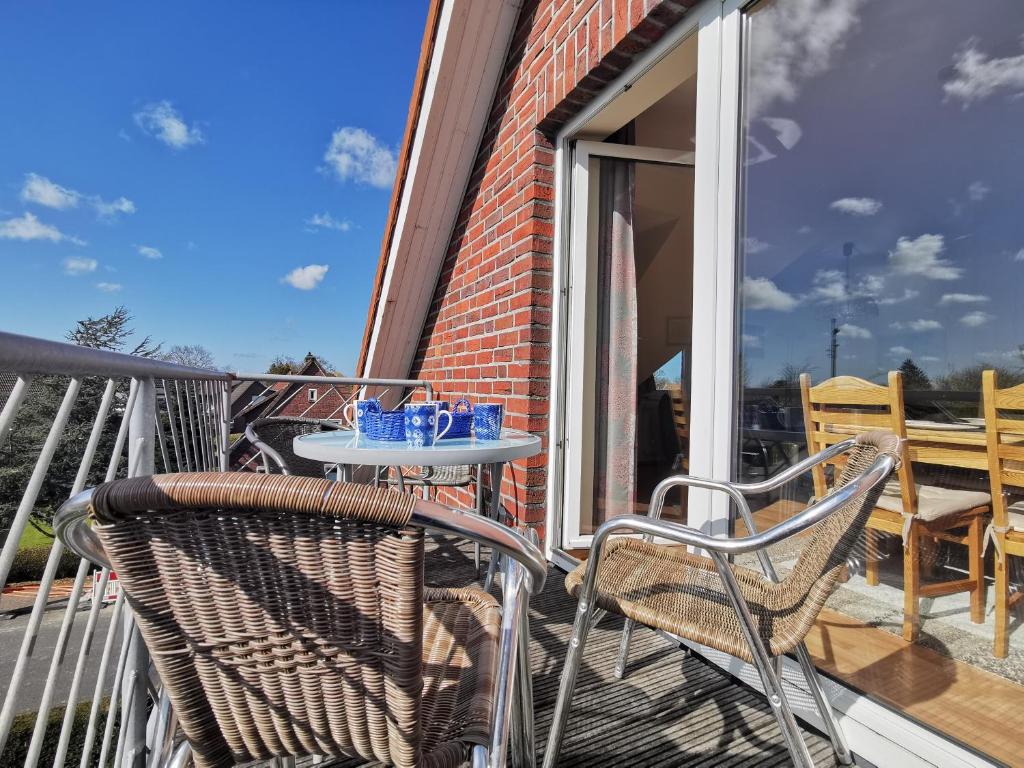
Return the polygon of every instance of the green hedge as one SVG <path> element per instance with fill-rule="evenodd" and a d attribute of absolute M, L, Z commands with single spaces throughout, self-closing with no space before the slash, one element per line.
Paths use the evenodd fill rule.
<path fill-rule="evenodd" d="M 41 580 L 51 548 L 47 546 L 21 547 L 16 553 L 8 579 L 8 583 L 37 581 Z M 76 574 L 79 562 L 79 558 L 69 551 L 65 551 L 62 555 L 56 574 L 57 578 L 71 577 Z"/>
<path fill-rule="evenodd" d="M 37 712 L 24 712 L 15 717 L 7 743 L 0 757 L 0 765 L 23 765 L 29 748 Z M 91 706 L 91 702 L 83 702 L 76 706 L 70 741 L 65 765 L 77 765 L 80 761 Z M 42 766 L 53 765 L 65 711 L 65 707 L 57 707 L 50 710 L 38 765 Z M 90 765 L 96 765 L 99 759 L 103 735 L 109 703 L 109 697 L 101 701 L 100 712 L 96 726 L 97 732 L 91 752 Z M 118 724 L 116 722 L 112 739 L 111 754 L 117 738 Z"/>

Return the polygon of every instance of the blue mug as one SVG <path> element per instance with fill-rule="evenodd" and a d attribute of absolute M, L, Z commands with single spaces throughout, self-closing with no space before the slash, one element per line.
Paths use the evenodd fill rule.
<path fill-rule="evenodd" d="M 378 399 L 373 398 L 362 400 L 358 400 L 347 404 L 342 411 L 343 418 L 348 422 L 349 426 L 358 433 L 365 433 L 368 431 L 366 427 L 366 416 L 368 411 L 380 411 L 380 403 Z"/>
<path fill-rule="evenodd" d="M 503 406 L 499 404 L 484 404 L 476 403 L 473 408 L 473 428 L 476 439 L 483 440 L 500 440 L 503 417 Z"/>
<path fill-rule="evenodd" d="M 450 429 L 452 421 L 450 411 L 442 409 L 437 401 L 426 403 L 414 403 L 406 404 L 404 408 L 404 420 L 406 441 L 409 446 L 417 448 L 431 446 Z M 443 430 L 439 430 L 439 423 L 442 417 L 447 417 L 447 423 Z"/>

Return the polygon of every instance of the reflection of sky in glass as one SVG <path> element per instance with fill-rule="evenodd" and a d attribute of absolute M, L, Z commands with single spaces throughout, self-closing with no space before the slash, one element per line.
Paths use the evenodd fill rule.
<path fill-rule="evenodd" d="M 749 17 L 746 100 L 749 129 L 746 160 L 742 347 L 748 384 L 759 384 L 775 377 L 786 363 L 808 368 L 817 380 L 828 375 L 829 319 L 840 323 L 838 371 L 875 379 L 910 356 L 932 376 L 980 363 L 1016 368 L 1024 364 L 1018 348 L 1024 341 L 1024 184 L 1024 8 L 1018 0 L 987 0 L 982 4 L 928 0 L 782 0 L 764 3 Z"/>

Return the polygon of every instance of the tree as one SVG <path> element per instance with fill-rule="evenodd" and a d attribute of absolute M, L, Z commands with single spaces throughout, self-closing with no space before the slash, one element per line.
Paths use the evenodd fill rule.
<path fill-rule="evenodd" d="M 216 366 L 213 354 L 201 345 L 193 344 L 191 345 L 174 345 L 165 353 L 161 355 L 161 359 L 181 365 L 197 368 L 214 369 Z"/>
<path fill-rule="evenodd" d="M 277 355 L 272 361 L 267 370 L 268 374 L 282 375 L 297 374 L 304 366 L 310 357 L 316 357 L 323 369 L 329 374 L 334 373 L 336 369 L 331 362 L 324 357 L 310 353 L 301 362 L 292 357 L 285 355 Z"/>
<path fill-rule="evenodd" d="M 983 370 L 996 370 L 998 385 L 1001 389 L 1024 383 L 1024 369 L 1019 368 L 1013 369 L 983 364 L 979 364 L 955 370 L 941 377 L 937 381 L 938 389 L 975 392 L 980 391 Z"/>
<path fill-rule="evenodd" d="M 41 376 L 34 380 L 9 433 L 0 444 L 0 530 L 7 530 L 27 485 L 40 451 L 71 381 L 66 376 Z M 39 494 L 33 514 L 47 522 L 70 493 L 107 384 L 104 377 L 88 376 L 82 378 L 79 391 Z M 109 314 L 79 321 L 65 338 L 81 346 L 151 357 L 158 353 L 161 345 L 153 343 L 148 336 L 134 343 L 135 330 L 131 327 L 132 316 L 120 305 Z M 127 403 L 128 381 L 115 380 L 115 389 L 86 485 L 95 485 L 103 481 L 112 456 L 117 432 Z M 120 465 L 121 472 L 125 469 L 123 460 Z"/>
<path fill-rule="evenodd" d="M 907 358 L 902 363 L 898 369 L 902 375 L 904 389 L 909 390 L 929 390 L 933 388 L 932 382 L 924 370 L 914 362 L 911 358 Z"/>

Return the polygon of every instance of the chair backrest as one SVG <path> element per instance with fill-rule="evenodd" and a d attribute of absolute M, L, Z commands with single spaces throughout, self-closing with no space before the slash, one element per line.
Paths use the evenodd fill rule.
<path fill-rule="evenodd" d="M 688 445 L 689 435 L 689 414 L 688 399 L 680 385 L 669 385 L 666 389 L 670 396 L 672 407 L 673 420 L 679 442 L 681 447 Z"/>
<path fill-rule="evenodd" d="M 250 425 L 259 440 L 266 443 L 278 453 L 287 466 L 288 474 L 315 477 L 324 477 L 323 462 L 300 457 L 293 451 L 292 442 L 295 437 L 319 432 L 339 430 L 340 426 L 332 421 L 302 417 L 269 417 L 256 420 Z M 273 462 L 266 462 L 271 474 L 282 470 Z"/>
<path fill-rule="evenodd" d="M 917 494 L 911 465 L 906 452 L 906 432 L 902 375 L 897 371 L 889 371 L 887 387 L 852 376 L 837 376 L 812 386 L 809 375 L 804 373 L 799 376 L 808 454 L 813 455 L 831 445 L 868 430 L 888 430 L 900 439 L 901 460 L 897 473 L 903 509 L 912 514 L 917 508 Z M 828 491 L 824 466 L 818 465 L 812 472 L 816 497 L 822 498 Z"/>
<path fill-rule="evenodd" d="M 1024 487 L 1024 384 L 999 390 L 996 370 L 985 370 L 982 374 L 982 388 L 993 515 L 993 525 L 1006 529 L 1008 522 L 1008 514 L 1006 496 L 1007 487 L 1020 489 Z"/>
<path fill-rule="evenodd" d="M 778 586 L 773 608 L 779 613 L 792 616 L 792 620 L 780 622 L 777 631 L 792 634 L 795 641 L 802 639 L 832 592 L 847 561 L 877 503 L 884 486 L 883 480 L 841 508 L 813 528 L 795 565 Z M 894 433 L 877 431 L 858 433 L 856 446 L 846 454 L 847 460 L 836 482 L 836 489 L 846 485 L 865 473 L 882 454 L 892 456 L 898 469 L 902 454 L 902 442 Z"/>
<path fill-rule="evenodd" d="M 120 480 L 97 487 L 91 498 L 94 527 L 120 579 L 144 639 L 201 768 L 281 756 L 310 754 L 358 756 L 400 766 L 420 765 L 423 620 L 423 530 L 409 525 L 416 499 L 393 491 L 305 477 L 243 473 L 188 473 Z"/>

